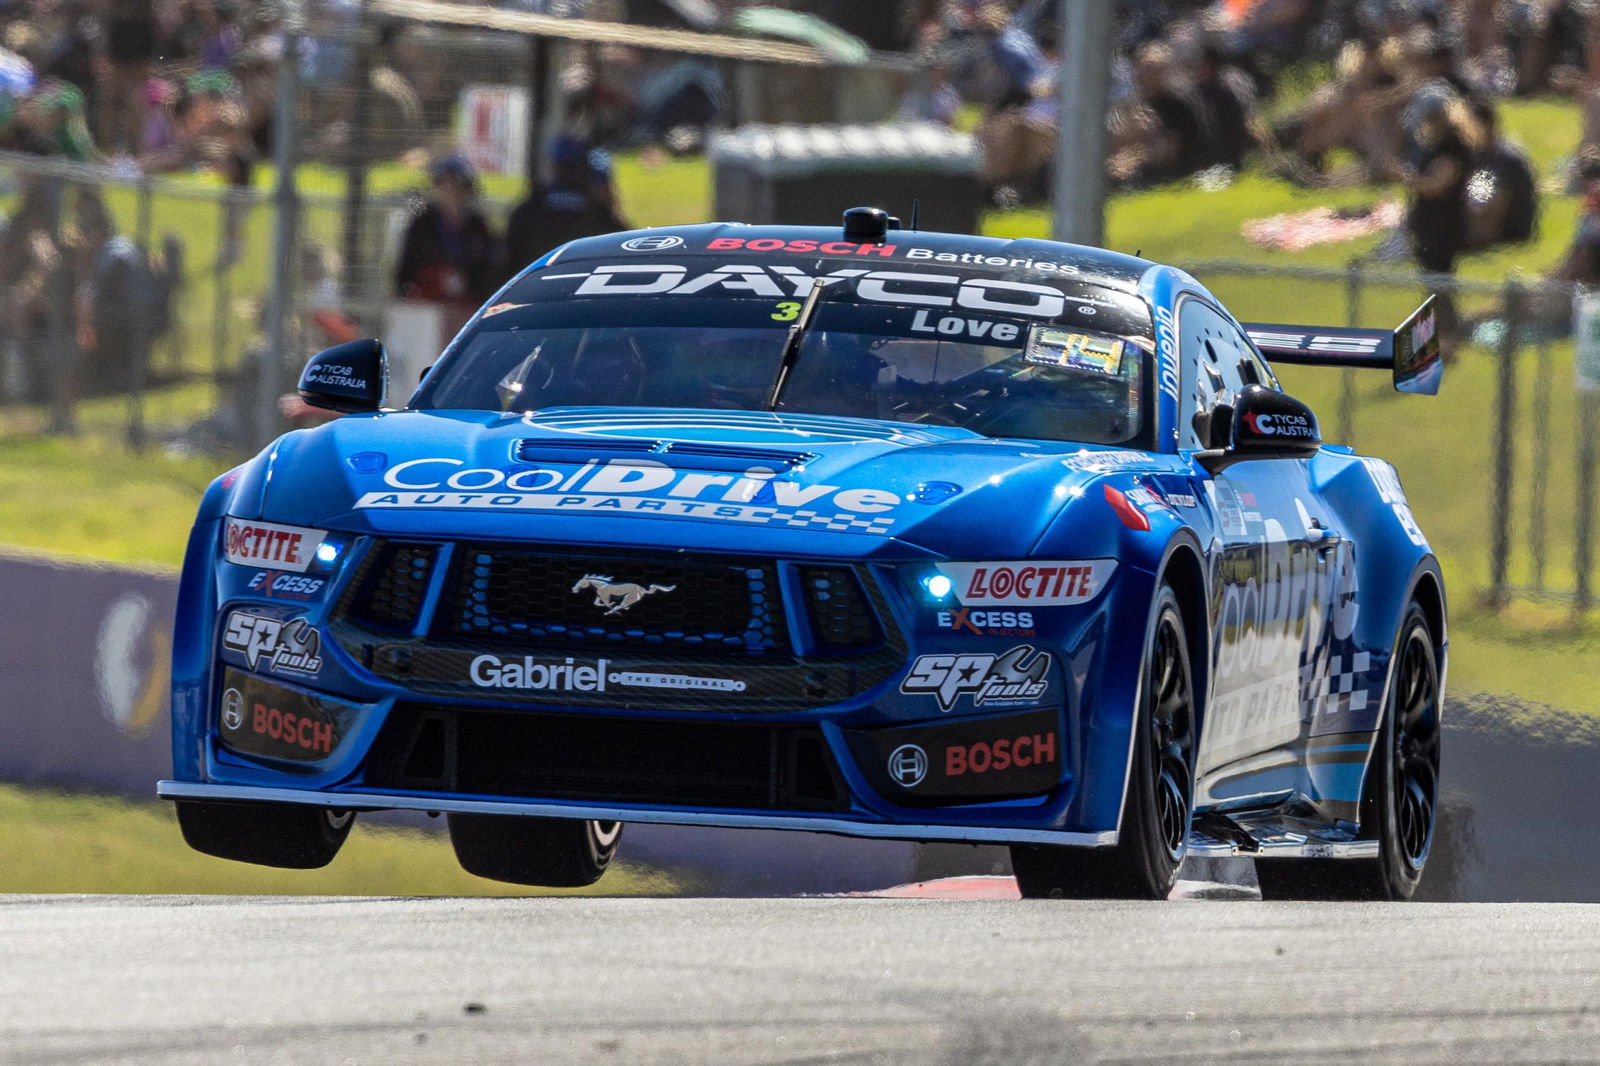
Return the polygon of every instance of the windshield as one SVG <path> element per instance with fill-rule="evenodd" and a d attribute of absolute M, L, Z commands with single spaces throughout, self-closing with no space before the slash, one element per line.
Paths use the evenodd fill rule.
<path fill-rule="evenodd" d="M 1147 446 L 1151 351 L 1148 313 L 1137 299 L 1068 278 L 1024 282 L 978 274 L 844 268 L 822 276 L 823 288 L 786 376 L 780 375 L 786 341 L 816 278 L 791 267 L 716 266 L 697 273 L 692 264 L 639 262 L 573 272 L 551 268 L 525 278 L 453 345 L 415 400 L 415 407 L 520 412 L 579 405 L 758 410 L 869 418 L 966 428 L 985 435 Z"/>

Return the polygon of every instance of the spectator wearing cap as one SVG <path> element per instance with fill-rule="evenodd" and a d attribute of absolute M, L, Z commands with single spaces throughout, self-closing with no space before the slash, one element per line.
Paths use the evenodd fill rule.
<path fill-rule="evenodd" d="M 1581 158 L 1578 165 L 1578 174 L 1581 185 L 1581 207 L 1572 241 L 1562 261 L 1550 275 L 1553 280 L 1572 282 L 1589 287 L 1600 287 L 1600 153 L 1590 153 Z"/>
<path fill-rule="evenodd" d="M 404 232 L 396 275 L 396 288 L 400 298 L 446 305 L 462 322 L 491 294 L 496 280 L 496 247 L 486 219 L 476 203 L 476 173 L 465 157 L 452 154 L 436 160 L 430 167 L 432 195 Z"/>
<path fill-rule="evenodd" d="M 627 229 L 629 225 L 618 215 L 608 161 L 580 138 L 566 133 L 554 139 L 549 156 L 550 179 L 531 188 L 528 197 L 514 208 L 507 223 L 505 276 L 512 276 L 551 250 L 571 240 Z"/>

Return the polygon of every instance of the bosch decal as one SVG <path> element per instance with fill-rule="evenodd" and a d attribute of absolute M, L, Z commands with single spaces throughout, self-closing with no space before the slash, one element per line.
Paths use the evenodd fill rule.
<path fill-rule="evenodd" d="M 937 570 L 952 579 L 956 598 L 965 606 L 1061 606 L 1085 603 L 1096 597 L 1116 569 L 1115 559 L 1076 561 L 1028 561 L 971 563 L 949 562 L 937 564 Z"/>
<path fill-rule="evenodd" d="M 228 518 L 226 526 L 225 557 L 229 563 L 270 568 L 301 573 L 306 571 L 312 563 L 316 549 L 326 537 L 324 532 L 312 529 Z"/>
<path fill-rule="evenodd" d="M 263 666 L 271 672 L 318 676 L 322 666 L 319 634 L 304 617 L 282 620 L 235 610 L 229 615 L 223 638 L 223 646 L 243 655 L 250 669 L 255 670 Z"/>
<path fill-rule="evenodd" d="M 926 751 L 917 744 L 903 744 L 895 749 L 887 759 L 887 770 L 890 778 L 897 784 L 907 788 L 915 788 L 925 779 L 929 768 L 929 760 Z"/>
<path fill-rule="evenodd" d="M 1012 738 L 1003 737 L 991 742 L 978 741 L 966 746 L 952 745 L 945 749 L 944 773 L 947 778 L 1003 772 L 1013 767 L 1025 768 L 1038 764 L 1051 764 L 1057 761 L 1057 738 L 1054 732 L 1042 734 L 1024 735 Z"/>
<path fill-rule="evenodd" d="M 745 250 L 757 252 L 779 252 L 799 254 L 818 254 L 840 256 L 866 256 L 893 257 L 898 250 L 898 246 L 889 244 L 877 245 L 843 241 L 787 240 L 776 238 L 714 238 L 707 243 L 706 248 L 710 251 L 724 251 Z"/>
<path fill-rule="evenodd" d="M 665 251 L 683 246 L 684 242 L 681 237 L 674 235 L 641 236 L 622 242 L 620 246 L 623 250 L 634 252 L 645 251 Z"/>
<path fill-rule="evenodd" d="M 1019 645 L 998 656 L 991 654 L 948 654 L 919 656 L 900 685 L 900 692 L 909 695 L 935 695 L 942 711 L 951 711 L 962 696 L 970 696 L 978 706 L 1000 706 L 1037 701 L 1046 695 L 1049 688 L 1048 673 L 1052 660 L 1051 654 L 1031 645 Z"/>

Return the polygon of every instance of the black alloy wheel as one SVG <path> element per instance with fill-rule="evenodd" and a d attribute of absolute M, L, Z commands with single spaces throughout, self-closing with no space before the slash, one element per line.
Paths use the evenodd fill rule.
<path fill-rule="evenodd" d="M 595 883 L 605 872 L 616 853 L 623 822 L 522 816 L 451 813 L 448 817 L 450 839 L 460 865 L 470 873 L 493 880 L 540 887 L 582 887 Z"/>
<path fill-rule="evenodd" d="M 176 800 L 176 808 L 180 829 L 187 844 L 196 851 L 230 860 L 280 868 L 311 869 L 324 867 L 335 857 L 348 836 L 356 818 L 354 812 L 320 807 L 277 804 Z"/>
<path fill-rule="evenodd" d="M 1110 848 L 1086 848 L 1052 845 L 1012 845 L 1012 866 L 1024 898 L 1126 898 L 1165 899 L 1175 885 L 1191 828 L 1197 715 L 1189 648 L 1179 600 L 1169 585 L 1163 584 L 1157 593 L 1145 645 L 1131 759 L 1118 844 Z"/>
<path fill-rule="evenodd" d="M 1432 845 L 1437 818 L 1442 696 L 1437 649 L 1424 611 L 1412 601 L 1403 619 L 1395 646 L 1391 680 L 1370 763 L 1361 806 L 1360 837 L 1378 841 L 1378 856 L 1359 859 L 1265 859 L 1257 862 L 1257 876 L 1264 899 L 1409 900 L 1417 889 Z"/>

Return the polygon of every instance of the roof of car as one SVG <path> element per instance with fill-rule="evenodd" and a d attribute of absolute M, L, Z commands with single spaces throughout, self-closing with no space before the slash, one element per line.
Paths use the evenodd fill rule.
<path fill-rule="evenodd" d="M 765 257 L 813 256 L 861 258 L 881 265 L 890 262 L 969 265 L 1025 273 L 1069 273 L 1094 284 L 1130 293 L 1136 293 L 1141 276 L 1155 264 L 1145 259 L 1103 249 L 1034 238 L 1004 238 L 901 229 L 889 231 L 881 245 L 846 240 L 839 226 L 759 226 L 728 222 L 643 229 L 579 239 L 557 250 L 547 262 L 657 254 L 675 257 L 694 255 Z"/>

